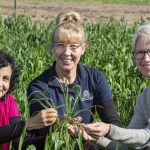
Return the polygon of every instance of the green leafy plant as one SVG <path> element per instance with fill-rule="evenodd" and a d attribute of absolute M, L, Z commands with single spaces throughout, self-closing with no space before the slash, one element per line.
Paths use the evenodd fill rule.
<path fill-rule="evenodd" d="M 41 95 L 41 100 L 39 99 L 32 99 L 31 103 L 29 104 L 38 103 L 44 108 L 48 108 L 50 107 L 56 109 L 56 110 L 61 107 L 65 107 L 66 109 L 66 111 L 63 118 L 59 118 L 57 119 L 55 124 L 50 127 L 49 132 L 49 133 L 46 138 L 45 145 L 45 149 L 48 150 L 73 150 L 77 147 L 81 150 L 83 150 L 83 141 L 79 131 L 77 137 L 73 135 L 70 134 L 68 130 L 68 125 L 70 124 L 75 126 L 79 128 L 79 130 L 80 132 L 80 127 L 82 127 L 82 123 L 79 122 L 73 119 L 73 118 L 81 112 L 86 110 L 76 110 L 76 106 L 80 100 L 82 91 L 79 85 L 77 85 L 73 84 L 74 88 L 75 89 L 77 94 L 76 98 L 73 97 L 69 92 L 69 88 L 67 83 L 63 85 L 59 82 L 60 81 L 56 78 L 60 85 L 60 86 L 62 89 L 65 102 L 65 105 L 55 106 L 55 105 L 52 99 L 47 98 L 45 94 L 48 88 L 49 87 L 44 87 L 45 91 L 35 91 L 29 96 L 32 96 L 32 94 L 37 93 Z M 45 103 L 44 105 L 42 101 L 46 102 Z"/>

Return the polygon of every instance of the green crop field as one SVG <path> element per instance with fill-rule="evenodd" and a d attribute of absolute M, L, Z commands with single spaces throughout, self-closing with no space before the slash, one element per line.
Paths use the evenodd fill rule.
<path fill-rule="evenodd" d="M 96 68 L 103 72 L 109 81 L 110 85 L 113 95 L 114 100 L 116 104 L 123 126 L 126 126 L 129 122 L 133 113 L 135 102 L 138 95 L 142 90 L 144 88 L 150 84 L 149 80 L 140 75 L 137 69 L 134 64 L 133 59 L 131 44 L 131 40 L 136 29 L 144 20 L 139 20 L 139 22 L 135 22 L 131 27 L 127 26 L 124 20 L 120 20 L 120 23 L 112 19 L 111 21 L 98 23 L 100 24 L 84 24 L 84 27 L 87 34 L 88 48 L 86 54 L 82 57 L 81 62 L 87 66 Z M 20 80 L 17 88 L 14 92 L 14 96 L 16 97 L 23 118 L 28 114 L 28 107 L 26 95 L 26 89 L 30 81 L 51 65 L 54 60 L 53 56 L 49 49 L 49 38 L 54 26 L 54 22 L 47 23 L 43 23 L 35 22 L 26 17 L 20 16 L 16 17 L 5 18 L 1 16 L 0 19 L 0 48 L 8 52 L 16 57 L 17 61 L 21 68 Z M 69 136 L 66 130 L 64 137 L 67 139 L 61 139 L 62 133 L 57 132 L 54 134 L 52 139 L 47 138 L 47 141 L 52 140 L 54 143 L 57 138 L 59 145 L 55 144 L 55 149 L 61 149 L 63 144 L 66 145 L 65 149 L 71 150 L 67 146 L 70 141 L 68 141 Z M 80 137 L 76 142 L 81 146 L 80 149 L 82 148 Z M 47 149 L 45 150 L 50 150 L 51 146 L 47 144 Z M 62 144 L 61 146 L 60 142 L 61 140 Z"/>

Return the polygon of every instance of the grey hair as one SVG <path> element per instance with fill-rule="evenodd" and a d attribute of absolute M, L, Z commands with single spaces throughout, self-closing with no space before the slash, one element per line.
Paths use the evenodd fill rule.
<path fill-rule="evenodd" d="M 146 22 L 148 23 L 145 23 L 138 28 L 133 37 L 132 43 L 132 47 L 135 51 L 137 40 L 141 37 L 145 39 L 143 40 L 150 41 L 150 22 Z"/>

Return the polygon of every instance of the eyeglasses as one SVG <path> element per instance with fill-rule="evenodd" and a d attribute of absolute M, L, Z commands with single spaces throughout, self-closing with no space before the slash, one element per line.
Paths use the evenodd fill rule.
<path fill-rule="evenodd" d="M 61 49 L 59 50 L 63 50 L 67 48 L 68 48 L 72 51 L 75 52 L 82 44 L 83 43 L 77 44 L 68 44 L 55 42 L 55 45 L 58 50 Z"/>
<path fill-rule="evenodd" d="M 148 54 L 149 58 L 150 56 L 150 49 L 148 50 L 142 50 L 135 52 L 134 51 L 134 55 L 135 59 L 139 60 L 144 58 L 145 54 Z"/>

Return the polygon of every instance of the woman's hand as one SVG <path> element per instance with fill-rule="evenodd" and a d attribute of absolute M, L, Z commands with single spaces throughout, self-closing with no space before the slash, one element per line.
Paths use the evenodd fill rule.
<path fill-rule="evenodd" d="M 67 127 L 69 131 L 70 134 L 76 137 L 77 137 L 77 136 L 79 132 L 82 133 L 82 129 L 81 126 L 82 122 L 81 124 L 82 119 L 79 115 L 78 117 L 72 119 L 69 123 Z"/>
<path fill-rule="evenodd" d="M 69 123 L 67 127 L 71 135 L 72 135 L 76 137 L 78 137 L 79 133 L 80 135 L 83 139 L 85 141 L 89 140 L 90 141 L 97 141 L 94 139 L 89 135 L 87 133 L 84 128 L 84 126 L 87 126 L 83 123 L 81 123 L 82 119 L 79 115 L 78 117 L 74 118 L 73 119 L 71 123 L 70 124 Z"/>
<path fill-rule="evenodd" d="M 110 124 L 102 123 L 104 122 L 98 122 L 100 123 L 96 122 L 98 123 L 93 123 L 84 125 L 83 127 L 86 132 L 88 136 L 94 138 L 96 140 L 100 139 L 98 138 L 102 136 L 107 136 L 109 134 L 110 128 Z"/>
<path fill-rule="evenodd" d="M 56 110 L 52 108 L 48 108 L 48 109 L 41 110 L 41 111 L 36 114 L 36 115 L 32 117 L 27 120 L 27 126 L 28 130 L 37 129 L 39 129 L 50 125 L 54 123 L 55 122 L 58 115 Z"/>

